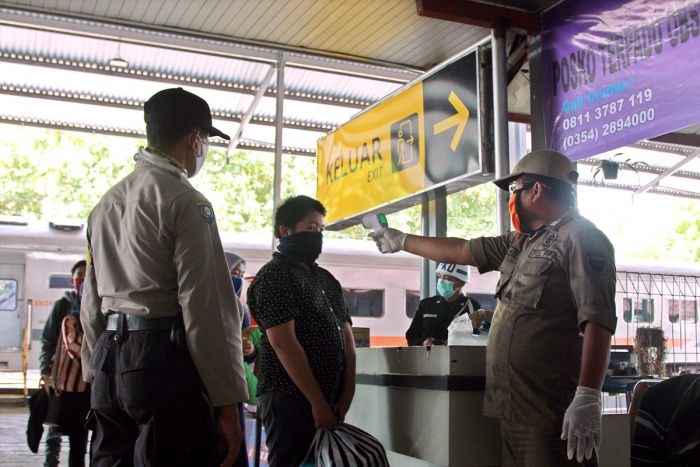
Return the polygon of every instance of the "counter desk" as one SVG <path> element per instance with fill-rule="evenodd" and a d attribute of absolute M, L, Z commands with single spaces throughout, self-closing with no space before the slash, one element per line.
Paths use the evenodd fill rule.
<path fill-rule="evenodd" d="M 500 444 L 499 421 L 482 416 L 483 395 L 485 380 L 485 346 L 456 347 L 434 346 L 430 351 L 420 347 L 378 348 L 357 348 L 357 380 L 356 395 L 346 421 L 370 432 L 382 442 L 387 450 L 412 458 L 412 466 L 497 466 L 500 460 Z"/>
<path fill-rule="evenodd" d="M 404 467 L 451 466 L 499 466 L 501 445 L 499 421 L 482 415 L 485 380 L 485 346 L 433 346 L 430 352 L 422 347 L 376 348 L 357 348 L 357 379 L 356 394 L 346 421 L 371 433 L 383 443 L 394 466 Z M 629 439 L 626 414 L 603 415 L 603 445 L 601 449 L 599 466 L 629 466 Z"/>

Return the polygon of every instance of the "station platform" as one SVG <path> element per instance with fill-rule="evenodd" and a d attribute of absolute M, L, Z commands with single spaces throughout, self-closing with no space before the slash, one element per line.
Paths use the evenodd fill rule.
<path fill-rule="evenodd" d="M 27 446 L 26 435 L 27 422 L 29 415 L 28 409 L 25 405 L 8 403 L 0 403 L 0 457 L 3 467 L 34 467 L 43 466 L 45 457 L 43 442 L 37 454 L 32 453 Z M 62 446 L 60 461 L 60 465 L 68 465 L 68 456 L 69 450 L 68 439 L 66 438 Z"/>

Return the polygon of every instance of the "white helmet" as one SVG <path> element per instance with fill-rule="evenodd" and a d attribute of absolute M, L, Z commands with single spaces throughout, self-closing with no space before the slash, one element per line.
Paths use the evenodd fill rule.
<path fill-rule="evenodd" d="M 461 281 L 465 283 L 469 283 L 469 267 L 462 265 L 439 263 L 436 272 L 445 275 L 454 277 Z"/>

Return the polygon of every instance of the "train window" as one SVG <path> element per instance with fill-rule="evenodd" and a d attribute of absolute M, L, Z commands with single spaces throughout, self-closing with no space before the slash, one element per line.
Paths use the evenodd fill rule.
<path fill-rule="evenodd" d="M 623 318 L 625 322 L 650 323 L 654 321 L 654 299 L 641 299 L 623 298 Z"/>
<path fill-rule="evenodd" d="M 343 288 L 343 295 L 350 314 L 355 317 L 367 317 L 378 318 L 384 315 L 384 290 L 376 289 L 351 289 Z"/>
<path fill-rule="evenodd" d="M 11 279 L 0 279 L 0 311 L 12 311 L 16 310 L 17 306 L 17 292 L 18 284 L 17 280 Z"/>
<path fill-rule="evenodd" d="M 405 299 L 406 307 L 405 311 L 408 318 L 413 319 L 417 310 L 418 306 L 420 302 L 420 292 L 416 290 L 405 290 Z"/>
<path fill-rule="evenodd" d="M 668 305 L 669 313 L 669 321 L 672 323 L 676 323 L 680 320 L 695 323 L 697 322 L 697 303 L 695 300 L 669 299 Z"/>
<path fill-rule="evenodd" d="M 54 274 L 49 276 L 49 289 L 71 289 L 74 287 L 71 283 L 71 275 L 64 275 Z"/>

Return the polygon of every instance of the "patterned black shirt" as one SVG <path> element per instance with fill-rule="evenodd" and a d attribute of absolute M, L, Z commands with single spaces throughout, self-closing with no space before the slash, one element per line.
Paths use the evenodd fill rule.
<path fill-rule="evenodd" d="M 344 361 L 344 339 L 343 328 L 344 322 L 352 323 L 344 301 L 340 284 L 328 271 L 314 264 L 310 266 L 281 253 L 274 253 L 273 258 L 257 274 L 248 291 L 248 305 L 253 316 L 264 332 L 260 347 L 258 395 L 275 389 L 304 397 L 288 375 L 270 344 L 266 330 L 275 326 L 294 320 L 296 336 L 306 354 L 313 373 L 327 401 L 333 403 L 342 384 Z"/>

